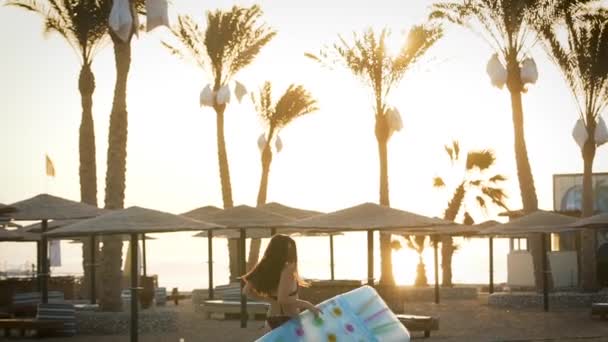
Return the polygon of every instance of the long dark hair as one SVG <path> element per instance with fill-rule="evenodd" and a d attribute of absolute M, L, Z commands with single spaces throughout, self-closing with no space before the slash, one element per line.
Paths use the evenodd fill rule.
<path fill-rule="evenodd" d="M 307 287 L 307 283 L 301 280 L 297 272 L 297 249 L 295 241 L 291 237 L 280 234 L 275 234 L 271 239 L 266 249 L 262 258 L 251 271 L 244 275 L 242 279 L 251 285 L 255 291 L 262 295 L 269 296 L 278 289 L 281 273 L 288 263 L 292 263 L 296 265 L 295 277 L 299 285 Z"/>

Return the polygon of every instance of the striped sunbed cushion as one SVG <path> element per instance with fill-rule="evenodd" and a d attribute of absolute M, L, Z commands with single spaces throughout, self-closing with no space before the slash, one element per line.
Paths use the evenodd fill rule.
<path fill-rule="evenodd" d="M 74 336 L 76 333 L 76 322 L 74 305 L 69 303 L 51 303 L 47 304 L 39 304 L 38 307 L 37 319 L 40 320 L 64 321 L 64 326 L 62 330 L 57 331 L 57 334 L 63 336 Z"/>
<path fill-rule="evenodd" d="M 28 292 L 24 293 L 18 293 L 13 295 L 13 305 L 18 306 L 33 306 L 37 305 L 41 303 L 42 297 L 40 292 Z M 63 292 L 57 291 L 48 291 L 48 300 L 50 303 L 55 302 L 64 302 L 64 296 Z"/>

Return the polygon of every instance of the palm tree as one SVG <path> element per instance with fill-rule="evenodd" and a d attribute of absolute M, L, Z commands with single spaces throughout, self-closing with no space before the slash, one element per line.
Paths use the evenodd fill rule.
<path fill-rule="evenodd" d="M 219 94 L 227 89 L 227 85 L 239 71 L 251 64 L 262 49 L 277 33 L 265 25 L 261 20 L 263 13 L 258 4 L 250 7 L 233 6 L 229 11 L 215 10 L 207 13 L 207 29 L 203 32 L 191 17 L 185 15 L 179 16 L 177 26 L 170 30 L 183 46 L 177 47 L 168 43 L 162 42 L 173 54 L 182 57 L 191 56 L 201 69 L 209 69 L 213 79 L 212 94 Z M 231 208 L 233 204 L 228 158 L 224 135 L 224 114 L 227 104 L 226 98 L 220 101 L 218 96 L 213 96 L 210 103 L 216 114 L 216 125 L 218 158 L 224 208 Z M 236 248 L 236 240 L 229 240 L 230 266 L 230 280 L 235 280 L 238 274 L 238 269 L 235 256 Z"/>
<path fill-rule="evenodd" d="M 290 85 L 275 105 L 272 104 L 272 88 L 271 83 L 267 81 L 260 90 L 258 97 L 252 94 L 252 99 L 259 115 L 263 121 L 266 127 L 266 132 L 260 138 L 258 142 L 261 152 L 262 171 L 257 201 L 257 206 L 262 206 L 266 204 L 268 183 L 270 168 L 273 156 L 271 146 L 271 142 L 275 139 L 277 152 L 281 152 L 282 144 L 278 135 L 279 131 L 288 125 L 296 119 L 317 110 L 317 102 L 307 90 L 303 86 L 294 84 Z M 257 238 L 251 240 L 250 251 L 248 261 L 248 270 L 256 264 L 259 257 L 261 239 Z"/>
<path fill-rule="evenodd" d="M 57 0 L 49 0 L 41 2 L 34 0 L 9 0 L 4 5 L 17 7 L 36 13 L 44 19 L 44 33 L 57 33 L 66 41 L 79 57 L 81 65 L 78 86 L 81 96 L 82 114 L 79 135 L 79 146 L 80 164 L 79 168 L 81 201 L 88 204 L 97 206 L 96 149 L 95 144 L 94 122 L 92 114 L 92 99 L 95 88 L 95 79 L 91 66 L 96 53 L 101 47 L 106 37 L 107 29 L 105 12 L 100 3 L 95 1 Z M 84 277 L 83 288 L 88 290 L 91 275 L 90 260 L 89 244 L 83 243 L 83 261 Z"/>
<path fill-rule="evenodd" d="M 526 92 L 526 83 L 534 83 L 538 75 L 534 61 L 526 55 L 536 41 L 535 29 L 541 21 L 550 19 L 540 15 L 550 0 L 449 0 L 448 2 L 433 4 L 430 19 L 451 22 L 470 29 L 481 35 L 496 52 L 489 61 L 487 70 L 494 85 L 501 88 L 506 84 L 511 96 L 512 116 L 514 127 L 514 140 L 515 154 L 520 191 L 524 213 L 528 213 L 538 210 L 538 202 L 532 173 L 529 161 L 525 142 L 522 94 Z M 540 237 L 531 234 L 528 238 L 533 259 L 535 279 L 539 291 L 542 283 L 541 265 L 542 261 Z"/>
<path fill-rule="evenodd" d="M 542 9 L 547 0 L 455 0 L 444 3 L 434 4 L 430 18 L 448 21 L 469 28 L 481 34 L 489 44 L 496 52 L 488 65 L 488 71 L 495 85 L 502 88 L 505 83 L 511 95 L 512 115 L 514 127 L 515 152 L 518 176 L 524 212 L 532 212 L 538 209 L 538 202 L 525 142 L 522 94 L 526 92 L 526 81 L 534 84 L 535 78 L 527 80 L 522 77 L 522 64 L 526 62 L 533 66 L 533 61 L 527 58 L 528 52 L 535 43 L 534 28 L 540 18 L 538 14 Z M 505 76 L 503 64 L 507 64 Z"/>
<path fill-rule="evenodd" d="M 404 76 L 407 70 L 421 58 L 427 51 L 442 35 L 442 30 L 438 27 L 419 25 L 411 29 L 405 43 L 398 54 L 393 57 L 387 52 L 386 41 L 389 34 L 389 30 L 383 29 L 378 35 L 370 28 L 361 35 L 354 34 L 354 40 L 351 44 L 340 36 L 339 41 L 332 46 L 324 48 L 319 55 L 307 54 L 307 56 L 319 62 L 342 65 L 372 89 L 374 97 L 375 133 L 378 145 L 380 168 L 380 205 L 390 206 L 388 175 L 388 142 L 393 132 L 401 128 L 401 119 L 398 113 L 387 105 L 386 99 L 392 89 L 397 86 Z M 380 283 L 390 285 L 394 283 L 390 242 L 391 238 L 389 234 L 381 234 L 380 238 L 381 256 L 381 276 Z"/>
<path fill-rule="evenodd" d="M 549 50 L 549 55 L 560 68 L 578 106 L 578 113 L 586 136 L 582 144 L 581 149 L 584 166 L 582 216 L 586 217 L 592 215 L 594 210 L 594 197 L 592 181 L 593 164 L 597 147 L 605 141 L 596 142 L 596 130 L 601 113 L 605 111 L 608 104 L 608 40 L 608 10 L 585 10 L 578 6 L 570 11 L 562 11 L 563 20 L 544 27 L 542 31 L 544 40 Z M 596 269 L 596 240 L 594 231 L 588 230 L 581 233 L 582 252 L 581 257 L 581 285 L 584 289 L 591 290 L 597 288 Z M 560 39 L 563 35 L 563 28 L 564 24 L 567 32 L 567 39 Z"/>
<path fill-rule="evenodd" d="M 127 35 L 122 37 L 110 29 L 110 37 L 113 44 L 116 70 L 116 79 L 109 126 L 105 194 L 105 208 L 113 210 L 124 208 L 126 168 L 126 154 L 128 130 L 127 91 L 128 78 L 131 62 L 131 41 L 133 36 L 139 29 L 137 17 L 141 12 L 144 6 L 144 0 L 129 0 L 130 5 L 131 25 Z M 103 238 L 102 257 L 102 275 L 104 282 L 102 287 L 103 293 L 100 304 L 103 311 L 122 311 L 122 303 L 120 295 L 122 284 L 122 238 L 114 236 L 107 236 Z M 107 24 L 111 11 L 112 1 L 102 1 L 105 11 Z"/>
<path fill-rule="evenodd" d="M 506 196 L 503 190 L 500 186 L 506 179 L 502 174 L 487 175 L 495 162 L 495 154 L 490 150 L 469 151 L 463 166 L 462 162 L 459 141 L 453 141 L 451 146 L 446 144 L 445 149 L 456 174 L 460 175 L 456 169 L 464 166 L 464 172 L 462 179 L 458 181 L 444 214 L 444 220 L 455 221 L 462 211 L 465 224 L 474 224 L 473 220 L 467 205 L 473 203 L 483 210 L 487 210 L 489 203 L 508 210 L 505 204 Z M 451 236 L 442 236 L 442 287 L 452 287 L 452 257 L 456 247 Z M 440 177 L 435 177 L 433 182 L 435 188 L 446 188 L 446 181 Z"/>
<path fill-rule="evenodd" d="M 419 261 L 416 270 L 416 276 L 414 284 L 415 287 L 428 287 L 428 280 L 426 274 L 426 268 L 423 257 L 423 253 L 427 243 L 427 235 L 400 235 L 405 239 L 405 243 L 407 247 L 415 251 L 418 255 Z M 391 248 L 395 250 L 400 250 L 403 246 L 399 240 L 393 240 L 391 243 Z"/>

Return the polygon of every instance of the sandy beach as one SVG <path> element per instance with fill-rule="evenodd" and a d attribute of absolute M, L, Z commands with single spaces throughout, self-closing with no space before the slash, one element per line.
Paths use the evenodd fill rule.
<path fill-rule="evenodd" d="M 431 303 L 416 303 L 408 306 L 407 313 L 440 316 L 440 330 L 432 332 L 431 338 L 424 339 L 422 332 L 413 332 L 413 340 L 436 342 L 469 341 L 473 342 L 546 341 L 608 341 L 608 322 L 590 318 L 589 310 L 581 309 L 556 310 L 545 314 L 539 309 L 516 310 L 491 307 L 479 300 L 453 301 L 446 301 L 438 305 Z M 247 328 L 241 329 L 237 320 L 205 320 L 201 314 L 194 313 L 190 302 L 182 302 L 178 307 L 170 306 L 178 311 L 178 331 L 174 333 L 147 335 L 140 335 L 140 341 L 158 342 L 163 341 L 179 341 L 183 338 L 184 342 L 195 341 L 215 341 L 238 342 L 252 341 L 264 334 L 261 321 L 250 321 Z M 128 341 L 130 336 L 99 336 L 82 335 L 72 338 L 52 338 L 47 341 L 96 342 L 115 342 Z"/>

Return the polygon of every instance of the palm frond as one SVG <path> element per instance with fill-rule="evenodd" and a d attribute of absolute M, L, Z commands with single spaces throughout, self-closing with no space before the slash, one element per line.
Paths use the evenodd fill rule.
<path fill-rule="evenodd" d="M 433 4 L 429 18 L 433 21 L 449 22 L 469 29 L 483 38 L 495 51 L 500 53 L 505 60 L 509 56 L 513 58 L 521 58 L 536 42 L 535 28 L 540 20 L 546 20 L 546 16 L 540 15 L 547 5 L 547 0 L 451 0 L 448 2 Z"/>
<path fill-rule="evenodd" d="M 463 223 L 466 225 L 473 225 L 475 222 L 473 218 L 472 217 L 469 212 L 465 212 L 464 215 Z"/>
<path fill-rule="evenodd" d="M 489 198 L 492 202 L 493 203 L 498 206 L 505 209 L 508 209 L 505 203 L 507 198 L 507 197 L 502 188 L 499 188 L 488 186 L 484 187 L 482 187 L 481 192 Z"/>
<path fill-rule="evenodd" d="M 307 90 L 301 85 L 297 85 L 291 84 L 278 101 L 275 108 L 274 114 L 272 117 L 272 121 L 275 126 L 279 128 L 284 127 L 297 118 L 315 111 L 318 110 L 317 102 Z"/>
<path fill-rule="evenodd" d="M 578 7 L 567 8 L 572 11 L 563 10 L 560 14 L 566 30 L 567 35 L 565 40 L 561 39 L 562 35 L 561 26 L 556 24 L 545 26 L 542 31 L 545 45 L 549 55 L 559 67 L 577 103 L 581 117 L 585 120 L 588 129 L 592 135 L 597 116 L 608 106 L 608 66 L 605 61 L 608 56 L 608 15 L 605 9 L 594 9 L 578 6 Z"/>
<path fill-rule="evenodd" d="M 163 46 L 169 50 L 171 54 L 183 59 L 188 59 L 189 56 L 200 68 L 205 68 L 206 64 L 205 42 L 202 40 L 204 34 L 195 21 L 189 15 L 179 15 L 177 25 L 169 29 L 173 35 L 179 41 L 179 47 L 173 44 L 165 41 L 161 42 Z"/>
<path fill-rule="evenodd" d="M 253 92 L 251 97 L 257 112 L 266 125 L 269 126 L 272 124 L 272 120 L 274 113 L 272 102 L 272 86 L 270 82 L 266 81 L 260 89 L 257 97 Z M 271 136 L 266 140 L 270 141 Z"/>
<path fill-rule="evenodd" d="M 495 175 L 489 178 L 489 182 L 496 183 L 506 181 L 507 179 L 504 175 L 498 174 Z"/>
<path fill-rule="evenodd" d="M 489 150 L 482 150 L 480 151 L 472 151 L 467 154 L 466 167 L 467 171 L 473 170 L 475 167 L 481 171 L 485 170 L 491 167 L 494 163 L 496 158 L 493 151 Z"/>
<path fill-rule="evenodd" d="M 250 7 L 233 6 L 231 10 L 227 11 L 216 10 L 207 14 L 207 29 L 204 36 L 204 42 L 216 81 L 224 83 L 240 70 L 251 63 L 265 45 L 275 36 L 276 32 L 261 21 L 263 13 L 258 4 Z"/>
<path fill-rule="evenodd" d="M 90 64 L 95 52 L 103 43 L 106 37 L 107 31 L 107 14 L 101 2 L 97 1 L 55 0 L 48 0 L 41 2 L 34 0 L 8 0 L 5 5 L 19 8 L 34 12 L 42 17 L 44 21 L 44 34 L 57 33 L 67 41 L 70 46 L 82 59 L 82 63 Z"/>
<path fill-rule="evenodd" d="M 446 185 L 444 181 L 441 177 L 434 177 L 433 180 L 433 187 L 440 188 L 445 187 Z"/>

